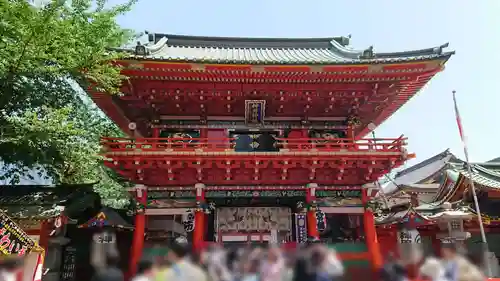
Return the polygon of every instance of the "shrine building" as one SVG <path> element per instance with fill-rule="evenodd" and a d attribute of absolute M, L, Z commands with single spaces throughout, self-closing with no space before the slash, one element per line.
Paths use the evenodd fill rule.
<path fill-rule="evenodd" d="M 103 136 L 102 143 L 105 148 L 106 165 L 138 185 L 134 191 L 138 204 L 130 263 L 133 271 L 150 242 L 184 235 L 198 250 L 207 243 L 288 242 L 303 242 L 310 237 L 332 242 L 343 240 L 337 251 L 343 260 L 363 260 L 378 268 L 382 262 L 376 235 L 374 217 L 369 194 L 361 186 L 374 181 L 414 156 L 405 149 L 407 141 L 402 135 L 391 138 L 366 138 L 366 136 L 410 99 L 436 74 L 441 71 L 453 52 L 445 52 L 447 44 L 426 49 L 389 53 L 376 52 L 373 47 L 357 50 L 350 48 L 348 37 L 290 39 L 286 38 L 238 38 L 186 36 L 149 33 L 148 43 L 140 43 L 134 48 L 118 49 L 129 53 L 128 57 L 117 62 L 123 67 L 122 73 L 129 78 L 123 84 L 119 95 L 90 91 L 93 100 L 130 137 L 118 138 Z"/>

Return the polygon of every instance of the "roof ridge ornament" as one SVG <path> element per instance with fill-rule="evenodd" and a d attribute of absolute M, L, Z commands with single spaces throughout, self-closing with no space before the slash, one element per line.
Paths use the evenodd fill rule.
<path fill-rule="evenodd" d="M 137 44 L 135 48 L 135 55 L 141 56 L 145 56 L 147 55 L 147 51 L 146 46 L 142 45 L 143 44 L 139 41 L 137 41 Z"/>
<path fill-rule="evenodd" d="M 434 48 L 433 52 L 438 55 L 442 55 L 443 51 L 443 49 L 448 47 L 449 45 L 449 43 L 446 43 L 438 47 Z"/>
<path fill-rule="evenodd" d="M 365 59 L 371 59 L 375 57 L 375 55 L 373 49 L 374 49 L 373 46 L 371 46 L 369 47 L 362 52 L 362 54 L 360 58 Z"/>
<path fill-rule="evenodd" d="M 346 36 L 337 37 L 333 39 L 338 42 L 338 43 L 344 47 L 345 47 L 349 46 L 351 37 L 351 34 L 350 34 Z"/>

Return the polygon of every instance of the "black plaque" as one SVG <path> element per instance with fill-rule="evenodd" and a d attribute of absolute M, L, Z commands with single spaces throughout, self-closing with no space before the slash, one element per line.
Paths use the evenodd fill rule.
<path fill-rule="evenodd" d="M 61 280 L 64 281 L 71 281 L 75 280 L 76 260 L 76 248 L 75 248 L 71 246 L 66 246 L 63 253 L 63 261 L 61 275 Z"/>

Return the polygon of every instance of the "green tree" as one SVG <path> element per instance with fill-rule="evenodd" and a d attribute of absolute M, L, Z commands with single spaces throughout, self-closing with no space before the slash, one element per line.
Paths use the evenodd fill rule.
<path fill-rule="evenodd" d="M 105 0 L 86 0 L 54 1 L 44 7 L 33 7 L 24 0 L 0 0 L 0 159 L 5 166 L 0 176 L 15 183 L 23 176 L 29 176 L 33 170 L 57 183 L 97 183 L 96 188 L 107 205 L 119 207 L 126 203 L 125 183 L 111 171 L 102 165 L 99 141 L 100 136 L 117 136 L 123 133 L 90 102 L 82 88 L 115 94 L 125 78 L 120 73 L 120 67 L 110 62 L 123 57 L 122 53 L 110 51 L 109 47 L 123 46 L 136 37 L 132 31 L 121 28 L 116 22 L 116 18 L 130 10 L 135 1 L 131 0 L 125 4 L 109 7 Z"/>

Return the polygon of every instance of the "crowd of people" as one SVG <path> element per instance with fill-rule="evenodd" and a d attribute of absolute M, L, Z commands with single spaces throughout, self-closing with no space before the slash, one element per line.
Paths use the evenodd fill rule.
<path fill-rule="evenodd" d="M 342 263 L 332 248 L 320 243 L 310 243 L 299 249 L 274 246 L 245 245 L 238 247 L 225 247 L 215 244 L 199 253 L 193 254 L 189 249 L 188 245 L 183 243 L 173 243 L 169 248 L 167 255 L 144 259 L 138 265 L 137 275 L 131 281 L 291 281 L 327 281 L 348 280 L 349 277 Z M 361 276 L 368 280 L 373 279 L 388 281 L 422 280 L 433 281 L 484 281 L 486 278 L 479 266 L 465 256 L 458 253 L 454 244 L 443 244 L 440 257 L 412 255 L 403 252 L 404 257 L 387 256 L 384 267 L 373 275 Z M 93 281 L 120 281 L 117 267 L 107 267 L 105 271 L 97 274 Z"/>
<path fill-rule="evenodd" d="M 393 256 L 389 256 L 386 261 L 384 268 L 381 270 L 380 279 L 386 281 L 403 281 L 412 279 L 416 280 L 433 281 L 483 281 L 487 279 L 484 271 L 487 271 L 480 259 L 472 255 L 468 256 L 458 251 L 457 245 L 450 243 L 441 245 L 441 252 L 439 256 L 425 256 L 417 249 L 410 251 L 406 251 L 406 256 L 397 258 Z M 408 247 L 415 247 L 415 244 Z"/>
<path fill-rule="evenodd" d="M 224 248 L 218 245 L 209 246 L 206 250 L 194 255 L 190 253 L 187 245 L 180 243 L 174 243 L 169 248 L 167 256 L 154 259 L 146 259 L 140 262 L 137 274 L 132 281 L 179 281 L 184 280 L 199 281 L 289 281 L 310 280 L 323 281 L 340 279 L 344 273 L 342 264 L 333 251 L 321 244 L 311 244 L 306 248 L 296 251 L 288 251 L 276 246 L 269 246 L 265 247 L 252 245 L 248 245 L 240 247 Z M 95 281 L 104 281 L 104 279 L 99 279 Z"/>
<path fill-rule="evenodd" d="M 174 242 L 169 247 L 166 255 L 145 258 L 138 263 L 136 275 L 129 280 L 134 281 L 336 281 L 354 279 L 347 272 L 351 273 L 352 269 L 347 270 L 333 248 L 320 243 L 309 243 L 299 248 L 278 247 L 277 245 L 244 245 L 237 247 L 226 247 L 216 244 L 207 247 L 204 251 L 196 252 L 191 251 L 187 243 Z M 416 254 L 408 254 L 413 251 L 402 251 L 397 258 L 394 254 L 388 256 L 382 269 L 373 275 L 360 276 L 365 280 L 400 281 L 414 280 L 425 281 L 485 281 L 486 277 L 478 260 L 472 260 L 459 252 L 454 244 L 443 244 L 440 257 L 427 256 Z M 103 261 L 107 265 L 97 268 L 91 281 L 125 281 L 124 273 L 119 267 L 119 257 L 114 254 L 108 254 Z M 22 263 L 20 259 L 2 259 L 0 263 L 0 281 L 15 281 L 15 272 L 21 267 Z"/>
<path fill-rule="evenodd" d="M 167 254 L 163 256 L 146 257 L 139 262 L 136 275 L 130 280 L 135 281 L 182 281 L 186 280 L 193 281 L 295 281 L 312 280 L 317 281 L 338 280 L 344 275 L 344 269 L 334 250 L 327 248 L 324 244 L 312 243 L 301 249 L 287 249 L 272 245 L 265 246 L 249 244 L 241 246 L 224 247 L 216 243 L 199 252 L 192 252 L 187 243 L 175 242 L 169 245 Z M 98 268 L 92 281 L 123 281 L 123 273 L 120 272 L 116 258 L 111 255 L 105 259 L 107 266 Z"/>

